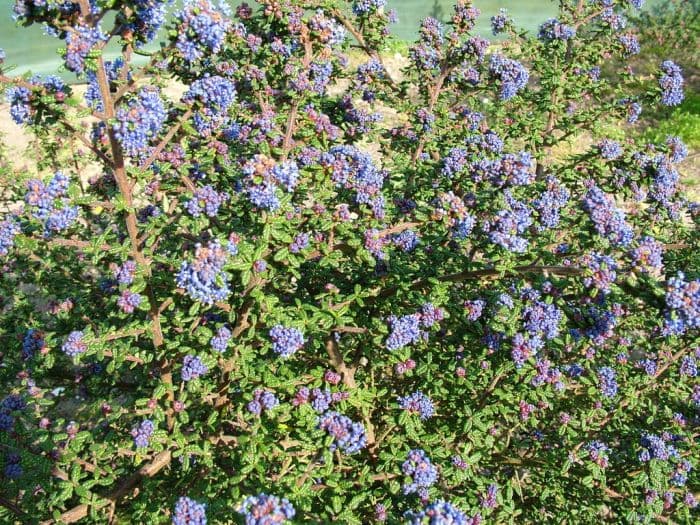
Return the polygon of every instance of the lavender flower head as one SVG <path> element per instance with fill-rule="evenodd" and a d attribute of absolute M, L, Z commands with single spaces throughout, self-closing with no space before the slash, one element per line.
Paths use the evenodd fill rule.
<path fill-rule="evenodd" d="M 291 356 L 303 347 L 305 343 L 305 339 L 302 332 L 298 329 L 281 325 L 277 325 L 270 330 L 270 337 L 273 342 L 272 350 L 281 357 L 287 358 Z"/>
<path fill-rule="evenodd" d="M 435 411 L 433 403 L 431 399 L 420 391 L 418 391 L 403 397 L 398 397 L 399 406 L 410 414 L 418 414 L 421 420 L 426 420 L 433 416 Z"/>
<path fill-rule="evenodd" d="M 326 431 L 333 439 L 331 446 L 331 450 L 339 449 L 345 454 L 349 455 L 358 452 L 367 445 L 366 435 L 365 430 L 362 424 L 358 422 L 354 422 L 348 417 L 333 411 L 329 411 L 319 417 L 318 422 L 319 428 Z"/>
<path fill-rule="evenodd" d="M 433 465 L 424 450 L 420 449 L 414 449 L 408 452 L 407 460 L 402 465 L 402 472 L 411 478 L 411 482 L 403 485 L 403 494 L 419 493 L 419 495 L 427 494 L 425 490 L 437 482 L 438 476 L 437 468 Z"/>
<path fill-rule="evenodd" d="M 206 510 L 205 505 L 198 502 L 188 497 L 183 496 L 178 499 L 176 503 L 172 517 L 172 525 L 207 525 Z"/>
<path fill-rule="evenodd" d="M 67 339 L 62 346 L 62 349 L 65 354 L 72 358 L 87 351 L 87 344 L 83 341 L 84 333 L 81 331 L 74 331 L 69 334 Z"/>
<path fill-rule="evenodd" d="M 276 525 L 284 523 L 292 519 L 295 515 L 295 510 L 288 500 L 272 495 L 268 495 L 263 492 L 255 496 L 248 496 L 241 504 L 237 512 L 245 517 L 245 525 Z"/>

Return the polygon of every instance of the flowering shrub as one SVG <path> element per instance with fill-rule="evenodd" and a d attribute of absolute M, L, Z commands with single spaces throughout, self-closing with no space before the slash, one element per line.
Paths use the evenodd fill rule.
<path fill-rule="evenodd" d="M 682 196 L 679 167 L 688 151 L 676 137 L 655 145 L 597 135 L 590 148 L 565 155 L 555 148 L 568 138 L 638 117 L 644 107 L 677 105 L 685 95 L 682 69 L 663 60 L 655 77 L 643 79 L 627 68 L 614 77 L 601 74 L 601 66 L 634 53 L 638 46 L 624 16 L 643 2 L 622 0 L 561 1 L 558 17 L 544 21 L 535 36 L 518 32 L 505 11 L 493 18 L 493 30 L 508 37 L 497 48 L 472 32 L 479 9 L 460 0 L 447 24 L 425 19 L 402 71 L 387 65 L 383 53 L 394 14 L 385 11 L 386 1 L 266 0 L 234 10 L 211 0 L 15 0 L 14 12 L 19 24 L 42 24 L 65 44 L 65 67 L 87 83 L 84 99 L 56 77 L 1 78 L 14 122 L 40 136 L 48 152 L 73 150 L 72 163 L 53 155 L 53 171 L 18 178 L 0 216 L 0 337 L 2 341 L 0 437 L 3 484 L 0 521 L 166 523 L 407 523 L 411 524 L 692 522 L 697 520 L 700 323 L 700 270 L 697 253 L 700 207 Z M 121 45 L 120 58 L 107 62 L 101 53 L 109 41 Z M 164 42 L 152 53 L 143 47 L 161 34 Z M 134 64 L 135 53 L 149 56 L 144 66 Z"/>

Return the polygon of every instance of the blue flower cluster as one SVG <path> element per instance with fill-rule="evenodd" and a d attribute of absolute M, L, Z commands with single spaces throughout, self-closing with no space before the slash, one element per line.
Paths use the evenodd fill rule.
<path fill-rule="evenodd" d="M 198 356 L 189 354 L 184 357 L 181 373 L 182 380 L 186 382 L 196 379 L 204 375 L 208 372 L 208 368 Z"/>
<path fill-rule="evenodd" d="M 277 496 L 261 493 L 255 496 L 248 496 L 242 503 L 238 509 L 238 513 L 244 516 L 245 520 L 245 525 L 280 525 L 292 519 L 295 515 L 295 509 L 287 499 L 277 497 Z"/>
<path fill-rule="evenodd" d="M 22 357 L 25 361 L 31 358 L 37 353 L 44 349 L 45 345 L 44 334 L 42 331 L 32 328 L 27 331 L 23 339 L 22 346 Z"/>
<path fill-rule="evenodd" d="M 121 265 L 116 267 L 113 272 L 114 279 L 118 280 L 118 283 L 124 285 L 128 285 L 133 282 L 137 267 L 135 261 L 128 260 Z"/>
<path fill-rule="evenodd" d="M 21 230 L 20 226 L 13 217 L 11 217 L 0 221 L 0 256 L 4 256 L 8 255 L 10 250 L 14 245 L 15 237 L 20 234 Z"/>
<path fill-rule="evenodd" d="M 637 270 L 643 273 L 649 273 L 663 270 L 663 258 L 664 248 L 663 244 L 657 241 L 652 236 L 644 236 L 639 242 L 636 248 L 631 251 L 631 257 L 633 265 Z"/>
<path fill-rule="evenodd" d="M 609 463 L 608 453 L 610 452 L 610 448 L 604 443 L 600 441 L 595 440 L 588 443 L 585 447 L 589 454 L 590 459 L 592 460 L 602 468 L 606 468 Z"/>
<path fill-rule="evenodd" d="M 681 363 L 679 370 L 680 375 L 689 377 L 693 378 L 698 376 L 698 369 L 697 362 L 695 358 L 691 356 L 684 356 Z"/>
<path fill-rule="evenodd" d="M 346 31 L 344 27 L 333 19 L 327 16 L 322 9 L 318 9 L 314 15 L 309 20 L 309 28 L 318 35 L 319 41 L 324 44 L 331 47 L 337 46 L 343 43 L 346 37 Z M 331 62 L 325 62 L 329 66 L 332 68 Z"/>
<path fill-rule="evenodd" d="M 225 352 L 229 344 L 232 334 L 230 330 L 226 327 L 220 327 L 215 336 L 211 338 L 210 344 L 212 349 L 216 351 L 221 353 Z"/>
<path fill-rule="evenodd" d="M 672 458 L 678 458 L 679 454 L 677 450 L 674 446 L 667 443 L 668 439 L 664 439 L 664 436 L 660 436 L 652 434 L 645 433 L 641 435 L 640 443 L 643 449 L 638 456 L 639 462 L 647 462 L 653 459 L 657 459 L 663 461 L 667 461 Z"/>
<path fill-rule="evenodd" d="M 614 160 L 622 156 L 623 152 L 622 146 L 617 142 L 610 139 L 603 139 L 597 146 L 600 153 L 603 158 L 607 160 Z"/>
<path fill-rule="evenodd" d="M 581 264 L 586 266 L 588 272 L 583 280 L 585 286 L 599 290 L 605 294 L 610 293 L 610 287 L 615 281 L 617 277 L 616 270 L 618 269 L 618 265 L 612 257 L 596 252 L 592 252 L 581 257 Z"/>
<path fill-rule="evenodd" d="M 68 70 L 78 74 L 84 73 L 85 69 L 85 61 L 91 51 L 98 43 L 106 41 L 106 37 L 98 27 L 91 27 L 84 25 L 78 25 L 66 33 L 65 65 Z"/>
<path fill-rule="evenodd" d="M 515 253 L 524 253 L 529 245 L 529 241 L 522 236 L 533 223 L 532 214 L 532 210 L 525 204 L 512 197 L 509 191 L 505 191 L 504 195 L 508 208 L 498 211 L 493 219 L 484 222 L 484 228 L 489 234 L 489 238 L 491 242 Z"/>
<path fill-rule="evenodd" d="M 624 106 L 626 110 L 627 118 L 627 122 L 631 124 L 637 122 L 642 112 L 642 107 L 640 103 L 634 100 L 627 98 L 620 100 L 620 104 Z"/>
<path fill-rule="evenodd" d="M 26 407 L 26 403 L 23 398 L 16 394 L 10 394 L 4 398 L 0 404 L 0 431 L 9 432 L 13 430 L 15 423 L 15 415 L 12 413 L 22 411 Z"/>
<path fill-rule="evenodd" d="M 185 203 L 186 210 L 194 217 L 199 217 L 203 211 L 209 217 L 215 217 L 218 213 L 220 206 L 229 199 L 229 195 L 225 192 L 218 193 L 210 184 L 203 187 L 198 188 L 194 191 L 193 198 Z"/>
<path fill-rule="evenodd" d="M 491 26 L 493 34 L 497 35 L 504 32 L 512 22 L 508 15 L 506 8 L 500 8 L 498 14 L 491 17 Z"/>
<path fill-rule="evenodd" d="M 428 488 L 437 482 L 438 476 L 438 470 L 431 462 L 425 451 L 421 449 L 414 449 L 408 452 L 407 458 L 402 465 L 402 472 L 407 476 L 411 478 L 410 482 L 403 485 L 402 489 L 404 494 L 418 493 L 421 498 L 427 499 L 428 495 Z"/>
<path fill-rule="evenodd" d="M 500 54 L 495 54 L 491 56 L 489 68 L 492 77 L 500 81 L 499 98 L 504 101 L 511 99 L 521 90 L 526 86 L 529 79 L 529 73 L 521 63 L 515 60 L 507 58 Z"/>
<path fill-rule="evenodd" d="M 165 22 L 168 6 L 173 3 L 173 0 L 134 0 L 134 5 L 133 18 L 126 24 L 133 34 L 138 44 L 143 45 L 153 40 L 156 36 L 159 30 Z"/>
<path fill-rule="evenodd" d="M 427 338 L 427 333 L 421 329 L 421 324 L 422 318 L 419 313 L 399 317 L 391 316 L 387 319 L 391 329 L 391 331 L 385 343 L 385 348 L 391 351 L 400 349 L 410 344 L 413 344 Z"/>
<path fill-rule="evenodd" d="M 659 78 L 659 85 L 662 91 L 661 96 L 661 103 L 667 106 L 677 106 L 683 101 L 685 96 L 683 89 L 684 81 L 681 68 L 672 61 L 666 60 L 661 65 L 661 69 L 663 73 Z"/>
<path fill-rule="evenodd" d="M 116 116 L 117 121 L 113 126 L 114 132 L 126 154 L 133 157 L 143 152 L 148 148 L 150 140 L 159 134 L 167 118 L 167 112 L 158 89 L 145 87 L 139 91 L 138 96 L 131 98 L 126 105 L 122 105 L 117 109 Z"/>
<path fill-rule="evenodd" d="M 362 424 L 358 422 L 354 422 L 346 416 L 334 411 L 329 411 L 318 417 L 318 425 L 320 429 L 325 431 L 334 439 L 330 447 L 332 451 L 338 449 L 349 455 L 358 452 L 367 445 L 366 433 Z"/>
<path fill-rule="evenodd" d="M 286 161 L 278 164 L 268 156 L 257 154 L 243 166 L 243 172 L 246 177 L 247 191 L 248 198 L 253 205 L 259 208 L 274 211 L 280 207 L 280 203 L 276 190 L 281 186 L 288 192 L 292 192 L 298 183 L 300 177 L 298 166 L 295 161 Z"/>
<path fill-rule="evenodd" d="M 72 358 L 87 351 L 87 344 L 83 340 L 85 334 L 81 331 L 74 331 L 69 334 L 67 339 L 62 346 L 62 351 L 67 355 Z"/>
<path fill-rule="evenodd" d="M 16 124 L 21 125 L 25 124 L 31 121 L 32 109 L 30 102 L 32 93 L 27 87 L 21 86 L 10 86 L 5 92 L 6 101 L 10 104 L 10 113 L 11 117 Z"/>
<path fill-rule="evenodd" d="M 138 448 L 145 448 L 149 446 L 151 437 L 155 429 L 153 421 L 146 419 L 131 430 L 131 434 L 133 438 L 135 446 Z"/>
<path fill-rule="evenodd" d="M 353 4 L 353 13 L 357 15 L 364 15 L 369 13 L 375 10 L 382 8 L 386 6 L 386 0 L 356 0 Z"/>
<path fill-rule="evenodd" d="M 69 182 L 68 177 L 58 170 L 46 186 L 40 179 L 32 179 L 27 182 L 27 192 L 25 196 L 25 201 L 32 209 L 32 216 L 42 221 L 44 225 L 44 236 L 49 237 L 53 234 L 64 230 L 70 227 L 78 217 L 79 211 L 76 206 L 70 206 L 66 196 Z"/>
<path fill-rule="evenodd" d="M 252 414 L 259 416 L 261 415 L 263 411 L 269 411 L 279 405 L 279 401 L 273 392 L 265 390 L 258 389 L 254 391 L 253 398 L 246 406 L 247 410 Z"/>
<path fill-rule="evenodd" d="M 567 203 L 571 193 L 553 176 L 546 177 L 547 189 L 538 197 L 533 201 L 533 205 L 539 216 L 539 221 L 538 230 L 542 231 L 546 229 L 556 227 L 560 221 L 560 211 Z"/>
<path fill-rule="evenodd" d="M 639 54 L 641 49 L 638 40 L 636 36 L 632 34 L 627 34 L 618 36 L 618 40 L 623 47 L 625 56 L 628 57 Z"/>
<path fill-rule="evenodd" d="M 700 328 L 700 280 L 686 281 L 685 276 L 681 271 L 676 276 L 668 279 L 666 287 L 666 316 L 664 330 L 665 335 L 680 335 L 692 329 L 696 329 Z"/>
<path fill-rule="evenodd" d="M 549 304 L 542 301 L 536 300 L 525 308 L 523 312 L 523 323 L 524 327 L 531 335 L 543 337 L 546 339 L 555 339 L 559 334 L 559 326 L 563 317 L 563 312 L 553 304 Z"/>
<path fill-rule="evenodd" d="M 286 327 L 282 325 L 275 325 L 270 331 L 269 335 L 273 342 L 272 349 L 276 354 L 282 357 L 287 358 L 291 356 L 301 349 L 305 343 L 305 339 L 301 331 L 292 327 Z"/>
<path fill-rule="evenodd" d="M 178 36 L 175 45 L 186 62 L 191 63 L 201 59 L 208 58 L 220 52 L 231 25 L 230 21 L 227 17 L 229 13 L 229 7 L 221 1 L 218 11 L 209 0 L 185 0 L 182 10 L 176 13 L 174 17 Z"/>
<path fill-rule="evenodd" d="M 378 218 L 382 218 L 384 214 L 384 198 L 381 193 L 386 175 L 384 171 L 375 167 L 370 155 L 361 151 L 354 146 L 346 145 L 340 145 L 332 148 L 327 153 L 323 154 L 320 160 L 321 165 L 331 170 L 331 179 L 337 185 L 355 191 L 355 199 L 358 204 L 367 204 L 372 208 L 374 215 Z"/>
<path fill-rule="evenodd" d="M 207 525 L 206 510 L 206 506 L 188 497 L 182 496 L 177 500 L 172 517 L 172 525 Z"/>
<path fill-rule="evenodd" d="M 449 502 L 442 500 L 438 500 L 427 505 L 419 511 L 407 511 L 404 516 L 407 525 L 480 525 L 482 519 L 478 514 L 472 518 L 468 517 L 464 512 Z"/>
<path fill-rule="evenodd" d="M 308 233 L 302 232 L 296 236 L 292 242 L 289 247 L 289 251 L 292 253 L 298 253 L 309 246 L 309 239 L 310 237 Z"/>
<path fill-rule="evenodd" d="M 139 293 L 132 292 L 129 290 L 124 290 L 118 300 L 117 303 L 121 310 L 125 313 L 133 313 L 134 309 L 138 307 L 142 301 L 142 297 Z"/>
<path fill-rule="evenodd" d="M 202 136 L 209 136 L 229 123 L 228 111 L 236 99 L 236 89 L 232 81 L 222 76 L 206 76 L 193 82 L 183 96 L 182 101 L 188 104 L 198 104 L 193 117 L 195 127 Z"/>
<path fill-rule="evenodd" d="M 616 245 L 626 246 L 630 244 L 634 237 L 634 233 L 632 227 L 625 221 L 625 213 L 620 209 L 616 207 L 612 198 L 594 184 L 585 195 L 583 203 L 584 210 L 588 212 L 594 224 L 598 234 L 606 238 L 612 243 Z"/>
<path fill-rule="evenodd" d="M 228 254 L 222 247 L 218 240 L 210 241 L 207 246 L 197 245 L 194 261 L 188 262 L 184 261 L 177 276 L 177 283 L 179 287 L 184 288 L 192 299 L 208 304 L 212 304 L 218 301 L 223 301 L 230 294 L 229 275 L 222 269 L 226 263 Z"/>
<path fill-rule="evenodd" d="M 599 368 L 598 372 L 599 388 L 602 395 L 608 398 L 612 398 L 617 395 L 618 387 L 615 370 L 606 366 Z"/>
<path fill-rule="evenodd" d="M 5 476 L 9 479 L 17 479 L 21 477 L 23 473 L 22 467 L 20 463 L 21 459 L 20 455 L 16 453 L 11 453 L 6 456 L 5 465 L 3 472 Z"/>
<path fill-rule="evenodd" d="M 415 392 L 406 396 L 398 398 L 399 406 L 404 410 L 411 414 L 418 414 L 421 420 L 426 420 L 433 416 L 435 411 L 433 401 L 427 396 L 420 391 Z"/>
<path fill-rule="evenodd" d="M 571 39 L 576 35 L 576 30 L 575 28 L 562 23 L 554 17 L 547 20 L 539 27 L 538 38 L 543 41 L 548 42 L 559 40 L 564 41 Z"/>

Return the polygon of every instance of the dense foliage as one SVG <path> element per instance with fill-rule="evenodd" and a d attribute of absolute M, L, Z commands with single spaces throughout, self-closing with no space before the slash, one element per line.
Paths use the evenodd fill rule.
<path fill-rule="evenodd" d="M 471 32 L 480 11 L 465 0 L 458 1 L 448 25 L 426 18 L 401 72 L 383 55 L 393 17 L 382 0 L 264 0 L 232 10 L 207 0 L 15 0 L 17 22 L 42 25 L 64 44 L 65 68 L 87 83 L 83 96 L 57 77 L 2 78 L 14 122 L 36 133 L 47 152 L 40 173 L 18 174 L 0 221 L 0 359 L 1 522 L 176 523 L 408 523 L 412 524 L 693 522 L 697 519 L 700 328 L 699 208 L 681 193 L 679 168 L 688 150 L 675 136 L 658 145 L 600 138 L 588 149 L 564 155 L 556 147 L 576 134 L 639 118 L 645 107 L 679 105 L 686 95 L 682 68 L 663 60 L 652 78 L 641 79 L 629 68 L 601 77 L 601 67 L 638 53 L 638 41 L 624 18 L 642 0 L 561 0 L 558 18 L 545 21 L 536 35 L 519 33 L 505 11 L 493 18 L 493 30 L 508 37 L 497 47 Z M 109 41 L 121 44 L 121 57 L 108 61 L 101 53 Z M 145 44 L 163 38 L 155 52 Z"/>

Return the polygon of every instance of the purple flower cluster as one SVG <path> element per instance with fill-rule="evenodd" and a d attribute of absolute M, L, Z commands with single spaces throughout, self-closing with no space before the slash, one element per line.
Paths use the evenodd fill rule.
<path fill-rule="evenodd" d="M 508 15 L 506 8 L 500 8 L 498 14 L 491 17 L 491 26 L 493 34 L 496 35 L 503 33 L 512 22 Z"/>
<path fill-rule="evenodd" d="M 332 147 L 329 152 L 323 154 L 319 164 L 331 170 L 331 179 L 336 185 L 355 191 L 355 199 L 358 204 L 366 204 L 370 206 L 377 218 L 382 218 L 384 213 L 384 199 L 381 193 L 386 173 L 375 167 L 370 155 L 361 151 L 353 146 L 345 145 Z"/>
<path fill-rule="evenodd" d="M 192 217 L 199 217 L 203 211 L 208 217 L 215 217 L 218 213 L 220 206 L 229 199 L 229 195 L 225 192 L 218 193 L 211 185 L 207 185 L 196 189 L 194 192 L 193 198 L 185 203 L 185 207 Z"/>
<path fill-rule="evenodd" d="M 500 81 L 500 87 L 499 96 L 501 100 L 505 101 L 512 98 L 521 90 L 526 86 L 529 79 L 529 73 L 520 62 L 507 58 L 500 54 L 495 54 L 491 56 L 489 68 L 492 77 Z"/>
<path fill-rule="evenodd" d="M 632 227 L 625 221 L 625 213 L 620 209 L 616 207 L 612 198 L 596 186 L 592 186 L 585 195 L 583 203 L 584 210 L 588 212 L 591 219 L 594 223 L 597 233 L 606 238 L 612 243 L 616 245 L 626 246 L 631 243 L 634 237 L 634 233 Z"/>
<path fill-rule="evenodd" d="M 672 163 L 679 163 L 686 159 L 688 154 L 688 150 L 686 145 L 682 141 L 680 137 L 674 136 L 668 136 L 665 141 L 669 151 L 669 158 Z"/>
<path fill-rule="evenodd" d="M 211 339 L 210 344 L 212 349 L 216 351 L 221 353 L 225 352 L 228 346 L 230 339 L 232 335 L 231 331 L 226 327 L 222 327 L 218 329 L 218 330 L 216 335 Z"/>
<path fill-rule="evenodd" d="M 302 232 L 295 237 L 293 241 L 290 245 L 289 250 L 292 253 L 299 253 L 304 249 L 308 247 L 310 237 L 308 233 Z"/>
<path fill-rule="evenodd" d="M 207 525 L 206 510 L 206 506 L 188 497 L 183 496 L 178 499 L 176 503 L 172 517 L 172 525 Z"/>
<path fill-rule="evenodd" d="M 25 360 L 32 358 L 36 353 L 42 351 L 45 346 L 44 334 L 42 331 L 32 328 L 27 331 L 23 339 L 22 346 L 22 358 Z"/>
<path fill-rule="evenodd" d="M 6 89 L 5 94 L 6 101 L 10 104 L 10 114 L 14 122 L 19 125 L 25 124 L 31 121 L 32 109 L 30 103 L 32 93 L 27 87 L 21 86 L 11 86 Z"/>
<path fill-rule="evenodd" d="M 72 358 L 87 351 L 87 343 L 83 342 L 84 334 L 82 331 L 74 331 L 69 334 L 67 339 L 62 346 L 62 351 L 67 355 Z"/>
<path fill-rule="evenodd" d="M 526 307 L 523 312 L 523 320 L 524 328 L 533 336 L 543 337 L 546 339 L 553 339 L 557 337 L 559 333 L 559 326 L 563 317 L 562 311 L 553 304 L 549 304 L 538 300 Z"/>
<path fill-rule="evenodd" d="M 678 458 L 679 454 L 675 447 L 667 443 L 668 439 L 665 439 L 664 436 L 659 436 L 652 434 L 644 433 L 641 438 L 640 443 L 643 449 L 638 456 L 639 462 L 647 462 L 653 459 L 657 459 L 663 461 L 667 461 L 672 458 Z"/>
<path fill-rule="evenodd" d="M 438 500 L 429 504 L 419 511 L 407 511 L 404 515 L 406 525 L 478 525 L 482 522 L 479 514 L 472 518 L 468 517 L 464 512 L 455 506 L 448 502 L 443 500 Z"/>
<path fill-rule="evenodd" d="M 303 333 L 298 329 L 291 327 L 286 327 L 282 325 L 275 325 L 270 331 L 269 335 L 273 342 L 272 349 L 276 354 L 282 357 L 287 358 L 291 356 L 301 349 L 305 343 L 305 339 Z"/>
<path fill-rule="evenodd" d="M 480 503 L 482 507 L 488 509 L 492 509 L 496 507 L 497 503 L 498 485 L 492 482 L 488 487 L 486 492 L 487 493 L 480 497 Z"/>
<path fill-rule="evenodd" d="M 599 368 L 598 372 L 599 388 L 602 395 L 608 398 L 612 398 L 617 395 L 618 387 L 615 370 L 606 366 Z"/>
<path fill-rule="evenodd" d="M 132 292 L 129 290 L 124 290 L 118 300 L 117 303 L 121 310 L 125 313 L 133 313 L 134 309 L 138 307 L 142 301 L 142 297 L 139 293 Z"/>
<path fill-rule="evenodd" d="M 585 286 L 599 290 L 605 294 L 610 293 L 610 287 L 615 281 L 617 277 L 616 271 L 618 267 L 616 262 L 612 257 L 597 252 L 593 252 L 585 255 L 581 258 L 581 264 L 585 265 L 588 271 L 583 280 Z"/>
<path fill-rule="evenodd" d="M 681 363 L 679 370 L 680 375 L 693 378 L 698 376 L 698 369 L 697 362 L 695 358 L 691 356 L 684 356 Z"/>
<path fill-rule="evenodd" d="M 406 460 L 402 465 L 402 472 L 412 480 L 408 483 L 405 483 L 402 488 L 404 494 L 418 493 L 421 498 L 427 498 L 427 489 L 438 481 L 438 470 L 431 462 L 425 451 L 421 449 L 414 449 L 409 452 Z"/>
<path fill-rule="evenodd" d="M 564 41 L 571 39 L 576 35 L 576 28 L 563 24 L 553 17 L 547 20 L 539 27 L 538 38 L 543 41 L 548 42 L 559 40 Z"/>
<path fill-rule="evenodd" d="M 641 104 L 629 98 L 625 98 L 620 101 L 620 104 L 624 106 L 626 110 L 627 118 L 627 123 L 635 123 L 639 118 L 642 112 L 642 108 Z"/>
<path fill-rule="evenodd" d="M 175 46 L 180 52 L 186 62 L 191 63 L 220 52 L 227 34 L 231 26 L 231 21 L 227 17 L 229 8 L 222 1 L 219 6 L 221 10 L 217 10 L 209 0 L 185 0 L 182 10 L 176 13 L 174 17 L 177 27 L 177 39 Z"/>
<path fill-rule="evenodd" d="M 420 391 L 418 391 L 403 397 L 398 397 L 399 407 L 411 414 L 418 414 L 421 420 L 426 420 L 433 416 L 435 411 L 433 403 L 431 399 Z"/>
<path fill-rule="evenodd" d="M 657 241 L 652 236 L 644 236 L 639 242 L 636 248 L 631 251 L 631 257 L 634 267 L 639 271 L 643 273 L 649 273 L 663 270 L 663 258 L 664 248 L 663 244 Z"/>
<path fill-rule="evenodd" d="M 133 282 L 137 267 L 135 261 L 128 260 L 122 265 L 116 267 L 113 272 L 113 277 L 117 280 L 119 284 L 126 285 L 133 283 Z"/>
<path fill-rule="evenodd" d="M 354 422 L 346 416 L 330 410 L 318 418 L 318 424 L 320 429 L 326 431 L 333 439 L 331 446 L 331 450 L 339 449 L 345 454 L 349 455 L 358 452 L 367 445 L 366 435 L 365 430 L 362 424 L 358 422 Z"/>
<path fill-rule="evenodd" d="M 247 410 L 252 414 L 259 416 L 261 415 L 263 411 L 269 411 L 279 405 L 279 401 L 273 392 L 259 389 L 254 391 L 253 398 L 246 406 Z"/>
<path fill-rule="evenodd" d="M 135 0 L 134 5 L 133 18 L 130 19 L 127 25 L 129 29 L 133 34 L 140 46 L 153 40 L 164 23 L 166 19 L 167 8 L 174 0 Z"/>
<path fill-rule="evenodd" d="M 540 196 L 533 201 L 533 205 L 539 216 L 539 224 L 538 229 L 541 231 L 548 228 L 554 228 L 560 223 L 560 211 L 568 202 L 570 195 L 569 190 L 563 187 L 560 183 L 554 176 L 548 176 L 546 180 L 547 184 L 547 190 L 543 192 Z"/>
<path fill-rule="evenodd" d="M 608 465 L 608 452 L 610 452 L 610 448 L 604 443 L 596 440 L 588 443 L 585 447 L 589 454 L 590 459 L 592 460 L 602 468 L 606 468 Z"/>
<path fill-rule="evenodd" d="M 486 301 L 479 299 L 471 300 L 465 301 L 463 305 L 469 321 L 474 321 L 478 320 L 481 316 L 486 305 Z"/>
<path fill-rule="evenodd" d="M 136 156 L 145 151 L 149 145 L 149 141 L 159 134 L 167 117 L 167 113 L 158 89 L 144 87 L 139 91 L 138 96 L 131 98 L 126 105 L 122 105 L 117 109 L 116 118 L 117 122 L 113 125 L 114 132 L 126 154 L 130 156 Z"/>
<path fill-rule="evenodd" d="M 198 104 L 193 117 L 195 127 L 202 136 L 209 136 L 229 122 L 228 111 L 236 99 L 236 90 L 234 84 L 229 79 L 219 76 L 206 76 L 193 82 L 183 96 L 182 101 L 188 104 Z"/>
<path fill-rule="evenodd" d="M 14 245 L 15 238 L 21 231 L 20 227 L 13 217 L 0 221 L 0 256 L 6 256 Z"/>
<path fill-rule="evenodd" d="M 151 420 L 145 419 L 138 425 L 131 430 L 131 434 L 133 438 L 135 446 L 138 448 L 144 448 L 148 447 L 150 443 L 150 439 L 155 429 L 155 425 Z"/>
<path fill-rule="evenodd" d="M 359 16 L 368 14 L 374 11 L 382 8 L 386 6 L 386 0 L 356 0 L 353 4 L 353 13 Z"/>
<path fill-rule="evenodd" d="M 627 34 L 618 36 L 618 40 L 623 47 L 625 56 L 628 57 L 639 54 L 641 49 L 638 40 L 636 36 L 632 34 Z"/>
<path fill-rule="evenodd" d="M 684 334 L 688 330 L 700 328 L 700 280 L 686 281 L 685 276 L 682 272 L 678 272 L 677 276 L 668 279 L 666 289 L 666 317 L 664 329 L 664 333 L 668 335 L 679 335 Z"/>
<path fill-rule="evenodd" d="M 292 519 L 295 515 L 295 510 L 291 504 L 287 499 L 281 499 L 276 496 L 261 493 L 255 496 L 248 496 L 242 503 L 238 509 L 238 513 L 244 516 L 245 520 L 245 525 L 279 525 Z"/>
<path fill-rule="evenodd" d="M 426 332 L 421 329 L 422 325 L 422 318 L 421 314 L 417 313 L 400 317 L 392 316 L 388 317 L 388 322 L 391 328 L 391 331 L 385 343 L 386 349 L 391 351 L 400 349 L 410 344 L 416 343 L 428 337 Z"/>
<path fill-rule="evenodd" d="M 248 198 L 253 205 L 260 208 L 273 211 L 280 207 L 280 202 L 276 191 L 281 186 L 288 192 L 292 192 L 298 183 L 299 177 L 298 165 L 293 161 L 286 161 L 278 164 L 267 156 L 257 154 L 243 166 L 243 172 L 246 177 L 247 191 Z"/>
<path fill-rule="evenodd" d="M 622 146 L 617 142 L 610 139 L 605 139 L 598 143 L 597 147 L 602 157 L 607 160 L 614 160 L 622 156 L 623 152 Z"/>
<path fill-rule="evenodd" d="M 675 106 L 680 104 L 684 99 L 684 93 L 683 89 L 684 81 L 681 68 L 672 61 L 666 60 L 661 65 L 661 69 L 663 73 L 659 78 L 659 85 L 662 91 L 661 96 L 661 103 L 667 106 Z"/>
<path fill-rule="evenodd" d="M 5 476 L 9 479 L 17 479 L 21 477 L 23 473 L 22 467 L 20 463 L 21 459 L 20 455 L 16 453 L 11 453 L 6 456 L 5 465 L 3 472 Z"/>
<path fill-rule="evenodd" d="M 503 210 L 498 211 L 493 219 L 484 223 L 485 230 L 488 231 L 490 241 L 514 253 L 522 253 L 526 251 L 529 243 L 526 239 L 520 236 L 525 233 L 532 224 L 533 220 L 531 215 L 532 211 L 528 206 L 512 197 L 510 192 L 504 192 L 505 198 L 508 208 Z"/>
<path fill-rule="evenodd" d="M 322 9 L 318 9 L 314 15 L 309 20 L 309 28 L 319 36 L 319 40 L 324 44 L 331 47 L 339 45 L 343 43 L 346 37 L 346 31 L 344 27 L 333 19 L 327 16 Z"/>
<path fill-rule="evenodd" d="M 49 238 L 52 234 L 65 230 L 75 222 L 79 214 L 78 208 L 70 205 L 66 196 L 70 179 L 58 170 L 46 186 L 40 179 L 32 179 L 27 182 L 27 192 L 25 196 L 25 201 L 32 209 L 32 216 L 44 222 L 44 236 Z"/>
<path fill-rule="evenodd" d="M 212 304 L 218 301 L 223 301 L 230 293 L 229 278 L 223 268 L 227 260 L 227 252 L 223 249 L 218 240 L 209 242 L 208 246 L 197 245 L 194 261 L 188 262 L 184 261 L 177 276 L 177 285 L 185 290 L 192 299 L 208 304 Z"/>
<path fill-rule="evenodd" d="M 204 375 L 208 372 L 208 368 L 198 356 L 189 354 L 184 357 L 181 373 L 182 380 L 186 382 L 196 379 Z"/>
<path fill-rule="evenodd" d="M 85 62 L 90 52 L 97 44 L 106 40 L 106 37 L 99 28 L 82 25 L 78 25 L 66 33 L 66 46 L 64 58 L 66 68 L 71 71 L 77 74 L 82 74 L 85 70 Z"/>

